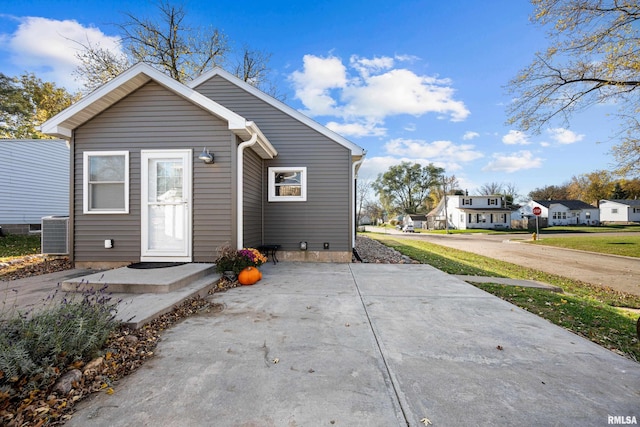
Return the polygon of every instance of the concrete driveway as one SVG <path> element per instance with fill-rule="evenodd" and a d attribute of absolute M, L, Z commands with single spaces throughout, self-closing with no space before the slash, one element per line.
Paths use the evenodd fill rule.
<path fill-rule="evenodd" d="M 100 394 L 80 405 L 80 410 L 67 425 L 74 426 L 411 426 L 535 425 L 606 426 L 610 416 L 640 416 L 640 365 L 611 352 L 427 265 L 278 263 L 263 266 L 264 279 L 255 286 L 232 289 L 211 297 L 219 309 L 187 320 L 166 331 L 154 357 L 138 371 L 116 384 L 114 395 Z"/>

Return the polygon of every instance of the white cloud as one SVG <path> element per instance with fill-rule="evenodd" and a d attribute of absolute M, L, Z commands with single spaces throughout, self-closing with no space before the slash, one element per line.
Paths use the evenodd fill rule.
<path fill-rule="evenodd" d="M 570 130 L 563 128 L 551 128 L 547 131 L 552 135 L 551 138 L 561 144 L 572 144 L 580 141 L 584 139 L 585 135 L 583 134 L 577 134 Z"/>
<path fill-rule="evenodd" d="M 520 131 L 514 130 L 510 130 L 507 134 L 502 137 L 502 142 L 508 145 L 527 145 L 531 143 L 528 138 L 530 138 L 526 134 Z"/>
<path fill-rule="evenodd" d="M 522 150 L 517 152 L 509 154 L 496 153 L 492 155 L 493 160 L 488 163 L 482 170 L 488 171 L 512 173 L 517 171 L 537 168 L 541 168 L 543 159 L 538 157 L 534 157 L 533 153 L 527 150 Z"/>
<path fill-rule="evenodd" d="M 470 114 L 463 102 L 454 99 L 454 91 L 449 80 L 428 76 L 422 76 L 404 68 L 394 68 L 396 62 L 416 59 L 412 57 L 386 57 L 364 58 L 351 56 L 348 69 L 341 59 L 334 56 L 324 58 L 306 54 L 303 59 L 303 69 L 292 73 L 290 79 L 293 83 L 296 96 L 304 105 L 306 114 L 313 116 L 333 116 L 342 118 L 346 122 L 362 121 L 383 123 L 387 116 L 406 114 L 417 116 L 430 113 L 434 113 L 447 117 L 452 121 L 462 121 Z"/>
<path fill-rule="evenodd" d="M 471 140 L 480 136 L 480 134 L 476 132 L 472 131 L 467 131 L 463 136 L 463 140 Z"/>
<path fill-rule="evenodd" d="M 384 145 L 386 152 L 397 159 L 402 158 L 407 161 L 416 162 L 423 164 L 433 163 L 444 168 L 448 171 L 453 171 L 462 169 L 462 164 L 476 160 L 483 157 L 483 154 L 476 150 L 474 146 L 470 144 L 455 144 L 450 141 L 438 141 L 430 142 L 419 140 L 398 138 L 391 140 Z"/>
<path fill-rule="evenodd" d="M 371 59 L 361 58 L 356 55 L 352 55 L 350 59 L 350 63 L 351 67 L 355 69 L 363 76 L 369 76 L 373 72 L 380 72 L 391 68 L 394 64 L 394 58 L 386 57 L 375 57 Z"/>
<path fill-rule="evenodd" d="M 308 109 L 307 114 L 314 115 L 336 115 L 336 100 L 333 99 L 330 93 L 330 89 L 344 88 L 347 83 L 346 68 L 340 59 L 335 57 L 322 58 L 311 55 L 305 55 L 303 58 L 303 71 L 294 71 L 289 78 L 293 81 L 296 92 L 296 97 L 301 100 L 304 105 Z"/>
<path fill-rule="evenodd" d="M 4 34 L 0 37 L 1 49 L 8 52 L 9 62 L 17 67 L 32 71 L 41 79 L 53 82 L 70 90 L 76 90 L 80 85 L 74 78 L 72 73 L 80 63 L 76 56 L 81 47 L 79 43 L 88 44 L 121 53 L 118 37 L 105 35 L 100 29 L 91 26 L 86 27 L 74 20 L 57 20 L 38 17 L 19 17 L 20 23 L 13 34 Z"/>

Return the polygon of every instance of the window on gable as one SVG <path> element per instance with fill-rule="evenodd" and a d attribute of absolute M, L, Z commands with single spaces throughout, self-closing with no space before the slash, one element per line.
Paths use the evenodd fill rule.
<path fill-rule="evenodd" d="M 95 152 L 84 152 L 83 157 L 83 213 L 115 214 L 128 213 L 129 209 L 129 151 L 97 151 Z"/>
<path fill-rule="evenodd" d="M 306 183 L 307 167 L 270 167 L 268 170 L 268 180 L 269 188 L 268 199 L 270 202 L 285 201 L 306 201 L 307 195 L 307 185 Z"/>
<path fill-rule="evenodd" d="M 488 205 L 496 205 L 498 204 L 497 200 L 499 199 L 493 198 L 489 198 L 488 201 Z"/>
<path fill-rule="evenodd" d="M 462 199 L 462 203 L 463 207 L 465 205 L 472 205 L 472 199 Z"/>

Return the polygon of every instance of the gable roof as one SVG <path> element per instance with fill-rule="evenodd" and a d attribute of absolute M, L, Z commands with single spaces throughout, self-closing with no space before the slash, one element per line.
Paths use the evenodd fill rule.
<path fill-rule="evenodd" d="M 187 84 L 190 88 L 194 88 L 207 81 L 215 76 L 219 76 L 277 109 L 299 121 L 332 140 L 350 150 L 353 156 L 358 157 L 363 157 L 367 154 L 364 149 L 322 125 L 300 112 L 267 94 L 230 73 L 218 67 L 204 73 Z"/>
<path fill-rule="evenodd" d="M 263 158 L 272 158 L 277 155 L 277 151 L 254 123 L 235 113 L 189 87 L 175 80 L 147 64 L 139 63 L 98 88 L 83 98 L 44 123 L 40 127 L 41 132 L 64 139 L 71 139 L 72 131 L 149 82 L 154 81 L 179 96 L 222 120 L 228 122 L 228 129 L 242 139 L 248 140 L 254 133 L 258 134 L 258 143 L 252 148 Z"/>
<path fill-rule="evenodd" d="M 412 221 L 426 221 L 427 219 L 425 214 L 411 214 L 407 215 Z"/>
<path fill-rule="evenodd" d="M 629 206 L 637 207 L 640 206 L 640 199 L 604 199 L 600 201 L 603 202 L 611 202 Z"/>
<path fill-rule="evenodd" d="M 547 208 L 548 208 L 553 204 L 559 204 L 564 206 L 571 210 L 597 209 L 598 208 L 587 203 L 579 200 L 534 200 L 532 201 Z"/>

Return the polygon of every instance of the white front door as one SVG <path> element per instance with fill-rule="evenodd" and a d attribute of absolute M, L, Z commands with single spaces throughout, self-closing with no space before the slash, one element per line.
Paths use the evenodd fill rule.
<path fill-rule="evenodd" d="M 155 261 L 190 262 L 192 258 L 191 247 L 192 237 L 192 217 L 191 213 L 192 197 L 192 150 L 141 150 L 141 261 Z"/>

